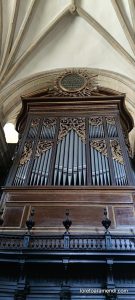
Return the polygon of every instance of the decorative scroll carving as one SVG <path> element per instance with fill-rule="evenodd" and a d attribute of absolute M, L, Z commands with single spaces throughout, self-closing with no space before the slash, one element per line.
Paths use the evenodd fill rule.
<path fill-rule="evenodd" d="M 110 141 L 111 145 L 112 153 L 113 159 L 114 159 L 120 163 L 120 164 L 124 164 L 123 158 L 120 146 L 118 141 L 116 140 L 112 140 Z"/>
<path fill-rule="evenodd" d="M 48 141 L 44 140 L 45 141 L 40 141 L 38 142 L 35 156 L 39 156 L 44 152 L 45 152 L 50 149 L 53 145 L 53 142 L 52 141 Z"/>
<path fill-rule="evenodd" d="M 78 70 L 72 69 L 74 70 L 65 70 L 65 72 L 60 74 L 55 81 L 53 89 L 50 89 L 48 93 L 46 94 L 49 96 L 67 96 L 71 97 L 80 96 L 89 96 L 91 95 L 93 91 L 97 89 L 97 84 L 96 77 L 98 76 L 97 74 L 93 74 L 89 75 L 86 70 Z M 70 85 L 71 81 L 71 76 L 72 78 L 72 85 Z"/>
<path fill-rule="evenodd" d="M 50 129 L 51 127 L 56 125 L 56 119 L 54 118 L 46 118 L 45 120 L 44 118 L 43 124 L 45 127 Z"/>
<path fill-rule="evenodd" d="M 111 140 L 110 142 L 111 144 L 113 159 L 117 160 L 119 163 L 124 164 L 124 163 L 121 150 L 119 143 L 117 140 Z M 97 140 L 93 140 L 90 142 L 90 146 L 92 147 L 104 155 L 107 156 L 107 149 L 106 145 L 105 140 L 101 140 L 101 139 L 99 140 L 95 139 Z"/>
<path fill-rule="evenodd" d="M 60 124 L 60 128 L 58 137 L 58 141 L 62 140 L 67 134 L 69 131 L 73 129 L 79 136 L 84 143 L 85 141 L 85 118 L 63 118 L 62 120 L 61 118 Z"/>
<path fill-rule="evenodd" d="M 105 156 L 107 156 L 107 149 L 106 145 L 105 140 L 101 140 L 100 138 L 99 140 L 95 139 L 97 140 L 93 140 L 90 142 L 90 146 L 92 147 L 101 153 Z"/>
<path fill-rule="evenodd" d="M 111 116 L 107 117 L 106 118 L 107 124 L 111 125 L 115 125 L 115 118 Z"/>
<path fill-rule="evenodd" d="M 130 158 L 133 158 L 132 153 L 132 152 L 129 140 L 128 133 L 125 129 L 123 129 L 123 133 L 126 146 L 127 146 L 128 154 Z"/>
<path fill-rule="evenodd" d="M 36 119 L 33 119 L 31 123 L 31 127 L 33 128 L 39 125 L 39 123 L 40 119 L 38 118 L 34 118 Z"/>
<path fill-rule="evenodd" d="M 32 141 L 27 141 L 24 146 L 24 149 L 22 154 L 21 157 L 19 164 L 20 165 L 24 165 L 25 164 L 30 160 L 32 152 Z"/>
<path fill-rule="evenodd" d="M 92 117 L 90 118 L 89 119 L 89 125 L 96 126 L 102 125 L 102 118 L 100 117 Z"/>

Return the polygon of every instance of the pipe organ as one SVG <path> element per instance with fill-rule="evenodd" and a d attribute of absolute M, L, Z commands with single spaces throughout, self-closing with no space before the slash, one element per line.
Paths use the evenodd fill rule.
<path fill-rule="evenodd" d="M 64 213 L 66 208 L 70 209 L 73 222 L 72 230 L 76 232 L 80 231 L 80 227 L 83 232 L 94 232 L 97 228 L 101 229 L 99 221 L 105 206 L 112 219 L 112 230 L 117 231 L 124 229 L 129 230 L 129 226 L 135 225 L 134 212 L 134 184 L 133 173 L 130 163 L 128 150 L 125 143 L 124 132 L 128 132 L 132 127 L 132 121 L 125 108 L 123 95 L 97 96 L 91 96 L 83 98 L 79 97 L 47 97 L 43 96 L 37 97 L 24 97 L 22 100 L 23 104 L 22 109 L 17 122 L 17 128 L 20 133 L 20 138 L 17 153 L 12 166 L 3 195 L 4 219 L 3 230 L 19 230 L 24 231 L 26 219 L 28 219 L 31 208 L 34 207 L 36 211 L 35 218 L 35 231 L 53 232 L 62 231 L 62 226 L 60 221 Z M 13 218 L 15 210 L 17 215 L 15 219 Z"/>
<path fill-rule="evenodd" d="M 80 97 L 49 97 L 42 95 L 38 97 L 23 97 L 22 102 L 22 108 L 17 123 L 17 129 L 20 133 L 19 138 L 18 149 L 5 186 L 3 190 L 0 213 L 0 300 L 32 300 L 36 299 L 51 300 L 100 299 L 127 300 L 135 298 L 135 276 L 134 272 L 135 256 L 135 212 L 134 208 L 135 196 L 135 185 L 133 173 L 130 163 L 128 144 L 125 136 L 132 128 L 132 121 L 124 105 L 124 95 L 115 95 Z"/>
<path fill-rule="evenodd" d="M 73 117 L 45 117 L 43 116 L 39 117 L 35 116 L 31 117 L 27 128 L 26 137 L 23 143 L 22 152 L 17 166 L 15 175 L 12 182 L 12 186 L 47 186 L 49 185 L 56 186 L 112 186 L 110 185 L 123 186 L 130 184 L 130 179 L 126 170 L 126 161 L 123 157 L 122 144 L 118 134 L 117 116 L 112 114 L 108 118 L 106 114 L 98 116 L 89 113 L 89 117 Z M 119 128 L 121 136 L 123 134 L 121 128 Z"/>

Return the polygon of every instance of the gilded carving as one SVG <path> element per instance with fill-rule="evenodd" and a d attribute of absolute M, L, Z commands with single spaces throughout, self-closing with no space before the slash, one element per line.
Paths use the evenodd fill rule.
<path fill-rule="evenodd" d="M 47 94 L 49 96 L 66 96 L 70 97 L 83 96 L 89 96 L 94 92 L 92 91 L 97 90 L 97 81 L 96 79 L 98 75 L 96 74 L 87 74 L 87 71 L 85 70 L 79 70 L 73 69 L 71 70 L 66 70 L 58 76 L 54 82 L 54 86 L 53 87 Z M 72 82 L 68 79 L 70 79 L 70 77 L 74 78 L 74 84 L 69 84 Z M 66 82 L 67 80 L 67 84 Z"/>
<path fill-rule="evenodd" d="M 38 118 L 34 118 L 36 119 L 33 119 L 31 123 L 31 127 L 33 128 L 39 125 L 39 123 L 40 119 Z"/>
<path fill-rule="evenodd" d="M 22 153 L 19 165 L 24 165 L 25 164 L 30 160 L 32 152 L 32 141 L 27 141 L 24 146 L 23 153 Z"/>
<path fill-rule="evenodd" d="M 85 118 L 62 118 L 60 122 L 60 128 L 58 137 L 58 141 L 62 140 L 67 134 L 69 131 L 73 129 L 79 136 L 84 143 L 85 141 Z"/>
<path fill-rule="evenodd" d="M 110 125 L 115 125 L 115 118 L 111 116 L 107 117 L 106 118 L 107 124 Z"/>
<path fill-rule="evenodd" d="M 59 83 L 60 87 L 63 91 L 72 92 L 76 92 L 77 90 L 77 92 L 83 89 L 87 83 L 87 81 L 85 77 L 84 75 L 83 77 L 83 75 L 76 72 L 71 72 L 65 75 L 61 78 Z"/>
<path fill-rule="evenodd" d="M 116 140 L 111 140 L 110 142 L 111 146 L 113 159 L 114 159 L 120 163 L 120 164 L 124 164 L 123 158 L 119 142 Z"/>
<path fill-rule="evenodd" d="M 117 140 L 112 140 L 110 141 L 111 145 L 113 159 L 117 161 L 122 164 L 124 164 L 124 163 L 121 150 L 119 143 Z M 95 139 L 97 140 L 93 140 L 90 142 L 90 146 L 92 147 L 104 155 L 107 156 L 107 149 L 106 145 L 105 140 L 101 140 L 100 138 L 99 140 Z"/>
<path fill-rule="evenodd" d="M 56 125 L 56 119 L 54 118 L 45 118 L 43 122 L 43 124 L 45 127 L 50 129 L 52 127 Z"/>
<path fill-rule="evenodd" d="M 100 117 L 93 117 L 89 118 L 89 125 L 93 126 L 97 126 L 102 125 L 102 118 Z"/>
<path fill-rule="evenodd" d="M 52 141 L 48 141 L 44 140 L 43 141 L 39 141 L 37 145 L 36 153 L 35 156 L 38 157 L 39 156 L 48 150 L 53 146 L 53 142 Z"/>
<path fill-rule="evenodd" d="M 130 158 L 134 158 L 132 156 L 132 152 L 129 140 L 128 133 L 127 131 L 123 129 L 123 133 L 126 146 L 127 146 L 128 154 Z"/>
<path fill-rule="evenodd" d="M 107 156 L 107 149 L 106 145 L 105 140 L 103 140 L 99 139 L 99 141 L 97 138 L 96 140 L 92 140 L 90 143 L 91 148 L 92 147 L 101 153 L 105 156 Z"/>

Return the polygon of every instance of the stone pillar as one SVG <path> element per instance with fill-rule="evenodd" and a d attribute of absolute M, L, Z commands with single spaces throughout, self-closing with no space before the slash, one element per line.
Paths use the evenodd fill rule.
<path fill-rule="evenodd" d="M 8 174 L 8 172 L 12 162 L 12 156 L 14 152 L 16 144 L 7 144 L 5 137 L 4 131 L 1 122 L 0 124 L 0 185 L 3 185 L 6 177 Z"/>
<path fill-rule="evenodd" d="M 132 157 L 134 157 L 135 159 L 135 127 L 134 127 L 129 134 L 129 139 L 131 147 L 132 153 Z"/>
<path fill-rule="evenodd" d="M 7 145 L 3 129 L 1 123 L 0 124 L 0 184 L 3 184 L 3 179 L 5 176 L 8 169 L 9 158 L 8 149 L 8 145 Z"/>

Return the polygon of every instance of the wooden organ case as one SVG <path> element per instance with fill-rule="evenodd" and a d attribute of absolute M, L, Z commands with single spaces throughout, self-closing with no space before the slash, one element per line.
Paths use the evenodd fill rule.
<path fill-rule="evenodd" d="M 135 226 L 134 203 L 135 198 L 134 175 L 130 164 L 129 153 L 125 137 L 127 133 L 132 127 L 132 121 L 125 108 L 124 101 L 124 95 L 102 96 L 77 97 L 49 97 L 45 96 L 33 97 L 23 97 L 22 102 L 22 110 L 19 116 L 17 124 L 17 128 L 20 133 L 18 150 L 5 187 L 3 188 L 4 192 L 3 200 L 4 214 L 4 222 L 2 227 L 2 231 L 11 232 L 15 231 L 26 232 L 26 221 L 29 217 L 31 208 L 35 208 L 35 225 L 33 230 L 35 233 L 50 234 L 60 234 L 64 232 L 62 222 L 67 208 L 69 210 L 72 221 L 71 232 L 75 234 L 94 234 L 103 231 L 101 223 L 104 208 L 107 209 L 108 215 L 111 220 L 111 232 L 118 233 L 129 233 L 131 229 Z"/>

